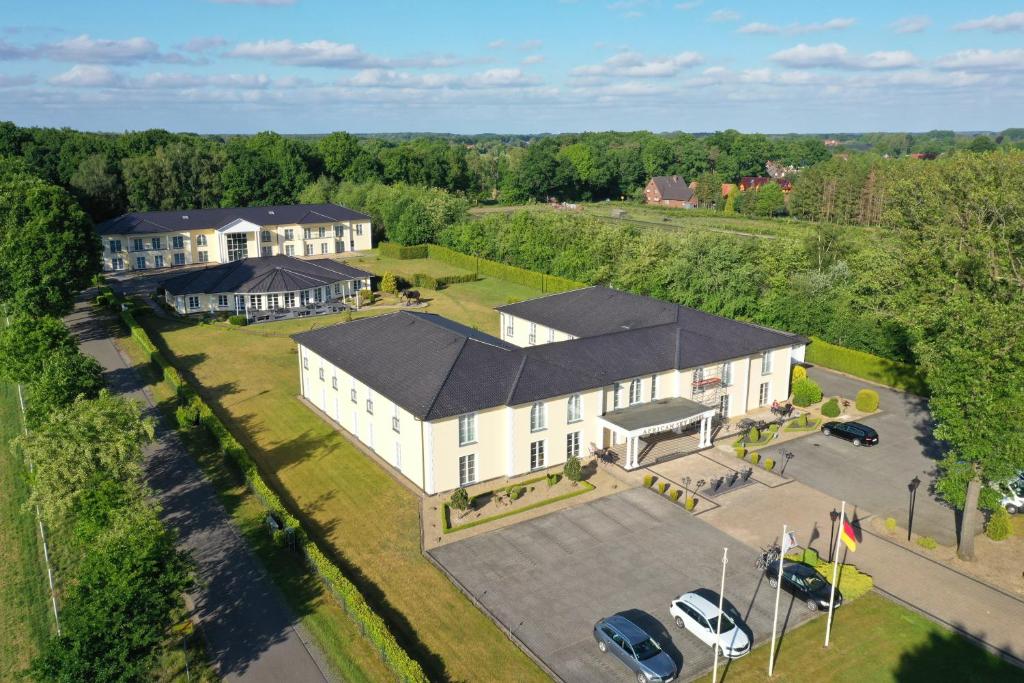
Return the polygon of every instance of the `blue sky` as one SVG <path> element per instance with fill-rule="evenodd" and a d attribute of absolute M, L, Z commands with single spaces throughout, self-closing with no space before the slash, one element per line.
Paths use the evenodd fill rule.
<path fill-rule="evenodd" d="M 1024 6 L 1019 2 L 729 2 L 714 0 L 552 0 L 480 1 L 178 0 L 171 2 L 104 0 L 97 2 L 21 2 L 0 14 L 0 117 L 21 124 L 113 131 L 154 127 L 202 132 L 252 132 L 269 129 L 287 133 L 417 131 L 469 133 L 605 130 L 706 131 L 734 128 L 747 132 L 831 132 L 885 130 L 997 130 L 1024 123 Z"/>

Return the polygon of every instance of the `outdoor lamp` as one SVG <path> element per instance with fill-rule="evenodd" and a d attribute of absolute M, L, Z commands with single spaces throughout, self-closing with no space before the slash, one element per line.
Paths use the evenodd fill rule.
<path fill-rule="evenodd" d="M 908 490 L 912 493 L 914 493 L 920 485 L 921 481 L 916 475 L 908 485 Z"/>

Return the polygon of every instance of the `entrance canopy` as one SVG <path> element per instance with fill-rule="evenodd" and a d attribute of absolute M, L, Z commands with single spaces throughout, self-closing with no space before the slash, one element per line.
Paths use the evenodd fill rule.
<path fill-rule="evenodd" d="M 626 470 L 639 467 L 639 462 L 637 441 L 640 437 L 672 430 L 677 430 L 700 422 L 700 447 L 711 446 L 711 422 L 716 412 L 715 408 L 684 398 L 667 398 L 615 410 L 598 417 L 599 424 L 623 438 L 627 444 Z"/>

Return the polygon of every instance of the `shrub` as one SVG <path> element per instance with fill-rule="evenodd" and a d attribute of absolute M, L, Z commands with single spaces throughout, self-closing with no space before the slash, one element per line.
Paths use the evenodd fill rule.
<path fill-rule="evenodd" d="M 382 242 L 378 244 L 378 252 L 380 256 L 402 260 L 427 258 L 428 253 L 426 245 L 421 245 L 405 246 L 389 242 Z"/>
<path fill-rule="evenodd" d="M 684 506 L 687 511 L 691 511 L 695 508 L 697 501 L 694 497 L 688 495 L 685 501 Z"/>
<path fill-rule="evenodd" d="M 525 487 L 521 486 L 513 486 L 509 492 L 509 498 L 514 501 L 521 497 L 526 491 Z"/>
<path fill-rule="evenodd" d="M 563 469 L 563 475 L 574 484 L 582 479 L 582 466 L 579 458 L 574 455 L 570 455 L 567 459 Z"/>
<path fill-rule="evenodd" d="M 837 398 L 831 398 L 822 405 L 821 411 L 824 416 L 832 418 L 840 416 L 841 410 Z"/>
<path fill-rule="evenodd" d="M 228 317 L 228 324 L 236 326 L 243 326 L 247 325 L 247 317 L 243 314 L 236 314 Z"/>
<path fill-rule="evenodd" d="M 993 541 L 1001 541 L 1011 536 L 1013 532 L 1011 525 L 1010 515 L 1004 507 L 999 506 L 992 514 L 985 528 L 986 535 Z"/>
<path fill-rule="evenodd" d="M 372 304 L 374 300 L 374 296 L 372 291 L 368 289 L 360 289 L 358 292 L 358 298 L 360 306 Z"/>
<path fill-rule="evenodd" d="M 390 294 L 396 294 L 398 291 L 398 283 L 394 274 L 389 271 L 384 273 L 380 282 L 380 291 Z"/>
<path fill-rule="evenodd" d="M 477 281 L 480 278 L 474 273 L 467 273 L 465 274 L 451 275 L 435 278 L 440 288 L 446 287 L 447 285 L 452 284 L 464 283 Z"/>
<path fill-rule="evenodd" d="M 545 293 L 554 293 L 578 289 L 587 285 L 569 279 L 545 274 L 461 253 L 443 246 L 431 244 L 427 246 L 429 257 L 482 275 L 504 280 L 538 289 Z"/>
<path fill-rule="evenodd" d="M 645 487 L 650 488 L 653 484 L 656 478 L 652 475 L 648 474 L 644 476 L 643 481 Z"/>
<path fill-rule="evenodd" d="M 750 455 L 750 461 L 751 463 L 756 465 L 759 461 L 761 456 L 758 452 L 752 452 Z"/>
<path fill-rule="evenodd" d="M 555 473 L 547 475 L 546 479 L 549 487 L 556 485 L 560 480 L 562 475 Z"/>
<path fill-rule="evenodd" d="M 415 273 L 413 276 L 413 282 L 415 286 L 429 289 L 437 291 L 441 289 L 445 286 L 437 280 L 437 279 L 428 275 L 420 273 Z"/>
<path fill-rule="evenodd" d="M 747 441 L 751 443 L 757 443 L 760 439 L 760 432 L 757 427 L 751 427 L 747 435 Z"/>
<path fill-rule="evenodd" d="M 668 483 L 663 481 L 659 483 L 657 488 L 659 493 L 663 495 L 668 488 L 669 488 L 669 484 Z"/>
<path fill-rule="evenodd" d="M 828 343 L 815 337 L 811 337 L 812 343 L 807 346 L 806 358 L 808 362 L 844 372 L 859 377 L 927 397 L 927 386 L 923 375 L 916 366 L 886 359 L 867 353 Z"/>
<path fill-rule="evenodd" d="M 917 539 L 917 543 L 923 548 L 930 550 L 934 550 L 937 546 L 937 542 L 932 538 L 928 536 L 924 536 Z"/>
<path fill-rule="evenodd" d="M 819 385 L 811 379 L 805 377 L 793 382 L 793 402 L 797 407 L 806 407 L 822 400 L 822 391 Z"/>
<path fill-rule="evenodd" d="M 768 471 L 772 471 L 776 463 L 774 459 L 770 458 L 766 458 L 763 464 L 764 469 Z"/>
<path fill-rule="evenodd" d="M 858 410 L 862 412 L 873 412 L 877 410 L 879 406 L 879 395 L 877 391 L 870 389 L 862 389 L 856 394 L 855 405 Z"/>
<path fill-rule="evenodd" d="M 803 413 L 795 420 L 797 427 L 808 427 L 808 413 Z"/>
<path fill-rule="evenodd" d="M 677 489 L 673 489 L 670 493 L 669 496 L 673 502 L 677 502 L 681 495 L 681 491 Z"/>
<path fill-rule="evenodd" d="M 891 534 L 895 533 L 897 526 L 897 520 L 893 517 L 887 517 L 884 522 L 887 532 Z"/>
<path fill-rule="evenodd" d="M 470 503 L 470 499 L 468 493 L 464 487 L 459 487 L 453 492 L 449 501 L 449 505 L 454 509 L 463 512 L 469 509 Z"/>
<path fill-rule="evenodd" d="M 792 371 L 791 376 L 791 380 L 794 384 L 798 381 L 807 378 L 807 373 L 805 368 L 801 365 L 794 365 Z"/>
<path fill-rule="evenodd" d="M 177 407 L 175 411 L 176 420 L 179 428 L 183 430 L 188 430 L 197 425 L 199 421 L 199 407 L 192 403 L 186 403 Z"/>
<path fill-rule="evenodd" d="M 745 458 L 746 452 L 746 448 L 743 446 L 735 446 L 734 448 L 736 456 L 741 459 Z"/>
<path fill-rule="evenodd" d="M 773 423 L 768 426 L 767 431 L 767 435 L 774 436 L 778 432 L 779 426 L 777 423 Z"/>

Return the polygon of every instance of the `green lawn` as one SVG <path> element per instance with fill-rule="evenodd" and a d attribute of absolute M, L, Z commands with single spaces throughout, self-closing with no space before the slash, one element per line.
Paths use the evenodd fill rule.
<path fill-rule="evenodd" d="M 965 681 L 979 683 L 1021 680 L 1022 671 L 979 648 L 962 637 L 875 593 L 869 594 L 837 610 L 832 630 L 830 648 L 823 650 L 825 618 L 818 618 L 786 634 L 781 641 L 772 681 L 803 683 L 807 681 L 847 682 L 852 683 L 894 681 L 904 682 Z M 768 646 L 761 646 L 744 658 L 728 663 L 718 680 L 732 683 L 767 681 Z M 706 675 L 701 681 L 710 681 L 712 676 Z"/>
<path fill-rule="evenodd" d="M 224 324 L 198 325 L 142 315 L 140 322 L 181 369 L 201 384 L 205 396 L 250 451 L 268 480 L 355 582 L 395 631 L 398 639 L 435 679 L 541 681 L 547 678 L 504 634 L 420 554 L 417 498 L 295 398 L 299 390 L 295 347 L 286 334 L 344 319 L 343 315 L 271 323 L 237 329 Z M 527 298 L 540 292 L 490 278 L 471 283 L 457 284 L 439 292 L 424 292 L 429 312 L 440 313 L 492 333 L 498 332 L 498 315 L 490 308 L 513 298 Z M 427 272 L 440 265 L 427 260 L 405 261 L 378 260 L 371 255 L 355 262 L 372 271 Z"/>
<path fill-rule="evenodd" d="M 22 508 L 30 490 L 21 461 L 7 446 L 19 432 L 22 424 L 16 388 L 8 384 L 0 384 L 0 680 L 13 680 L 15 673 L 25 668 L 48 636 L 53 622 L 45 567 L 34 514 Z"/>

